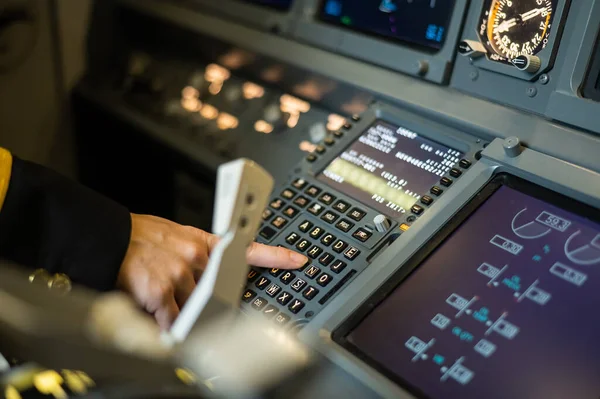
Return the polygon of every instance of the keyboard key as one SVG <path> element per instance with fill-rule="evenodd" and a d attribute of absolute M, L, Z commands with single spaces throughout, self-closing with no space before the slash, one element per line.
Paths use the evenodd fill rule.
<path fill-rule="evenodd" d="M 295 278 L 295 274 L 291 272 L 288 271 L 281 275 L 280 280 L 282 282 L 287 285 Z"/>
<path fill-rule="evenodd" d="M 321 254 L 323 250 L 319 247 L 315 245 L 308 250 L 307 254 L 310 258 L 315 259 Z"/>
<path fill-rule="evenodd" d="M 276 301 L 282 305 L 284 305 L 284 306 L 291 301 L 292 297 L 292 295 L 286 292 L 282 292 L 277 298 Z"/>
<path fill-rule="evenodd" d="M 294 291 L 299 292 L 303 289 L 303 287 L 307 285 L 307 282 L 299 278 L 298 277 L 291 285 L 291 287 Z"/>
<path fill-rule="evenodd" d="M 280 216 L 278 216 L 271 222 L 271 226 L 272 225 L 279 229 L 283 228 L 288 222 L 286 219 Z"/>
<path fill-rule="evenodd" d="M 324 231 L 323 229 L 319 227 L 315 227 L 310 233 L 310 237 L 314 239 L 317 239 L 321 237 L 322 234 L 323 236 Z"/>
<path fill-rule="evenodd" d="M 444 177 L 440 180 L 440 184 L 441 184 L 446 187 L 450 187 L 452 185 L 453 181 L 452 179 L 445 177 Z"/>
<path fill-rule="evenodd" d="M 270 227 L 266 226 L 262 229 L 261 229 L 259 233 L 260 237 L 261 237 L 267 240 L 271 240 L 277 233 L 277 231 Z"/>
<path fill-rule="evenodd" d="M 274 213 L 273 211 L 269 209 L 265 209 L 262 214 L 262 217 L 263 221 L 267 221 L 272 217 Z"/>
<path fill-rule="evenodd" d="M 310 278 L 313 279 L 320 271 L 319 267 L 311 266 L 307 269 L 306 269 L 304 273 Z"/>
<path fill-rule="evenodd" d="M 333 235 L 328 233 L 321 239 L 321 243 L 322 243 L 326 246 L 328 246 L 332 244 L 336 239 L 337 238 Z"/>
<path fill-rule="evenodd" d="M 318 145 L 315 149 L 314 153 L 315 151 L 316 153 L 321 155 L 325 153 L 326 152 L 326 148 L 324 146 Z"/>
<path fill-rule="evenodd" d="M 319 285 L 324 287 L 328 285 L 333 279 L 333 277 L 332 276 L 325 273 L 323 273 L 317 278 L 317 282 Z"/>
<path fill-rule="evenodd" d="M 426 195 L 422 197 L 421 196 L 420 202 L 425 205 L 430 206 L 434 201 L 432 197 Z"/>
<path fill-rule="evenodd" d="M 339 200 L 332 208 L 342 213 L 345 213 L 348 209 L 350 205 L 350 204 L 341 200 Z"/>
<path fill-rule="evenodd" d="M 337 198 L 329 193 L 324 193 L 319 197 L 319 201 L 325 204 L 325 205 L 329 205 Z"/>
<path fill-rule="evenodd" d="M 306 197 L 300 196 L 294 200 L 293 203 L 298 206 L 302 208 L 305 208 L 308 204 L 310 201 Z"/>
<path fill-rule="evenodd" d="M 352 260 L 353 260 L 360 254 L 360 250 L 354 247 L 350 247 L 345 251 L 344 255 L 347 259 Z"/>
<path fill-rule="evenodd" d="M 285 204 L 285 202 L 280 199 L 275 199 L 270 203 L 270 207 L 276 210 L 278 210 L 282 208 Z"/>
<path fill-rule="evenodd" d="M 416 204 L 411 207 L 411 212 L 416 215 L 421 215 L 423 213 L 424 209 L 424 208 Z"/>
<path fill-rule="evenodd" d="M 279 325 L 283 325 L 287 324 L 290 321 L 291 317 L 285 314 L 281 313 L 274 318 L 274 322 Z"/>
<path fill-rule="evenodd" d="M 299 229 L 301 232 L 306 233 L 313 227 L 313 224 L 310 222 L 306 220 L 300 224 Z"/>
<path fill-rule="evenodd" d="M 366 212 L 358 208 L 354 208 L 349 212 L 348 217 L 356 221 L 359 221 L 363 219 L 366 214 Z"/>
<path fill-rule="evenodd" d="M 259 274 L 257 271 L 250 269 L 252 270 L 249 270 L 247 277 L 248 282 L 252 282 L 257 279 L 257 278 Z"/>
<path fill-rule="evenodd" d="M 261 310 L 266 306 L 268 302 L 264 299 L 259 297 L 255 299 L 254 299 L 251 306 L 255 309 L 257 310 Z"/>
<path fill-rule="evenodd" d="M 247 303 L 249 303 L 255 298 L 257 294 L 254 291 L 247 289 L 242 296 L 242 300 Z"/>
<path fill-rule="evenodd" d="M 296 246 L 296 247 L 299 251 L 304 252 L 311 244 L 308 240 L 304 239 L 302 239 Z"/>
<path fill-rule="evenodd" d="M 327 211 L 322 217 L 321 215 L 321 219 L 330 224 L 334 223 L 339 217 L 337 214 L 330 211 Z"/>
<path fill-rule="evenodd" d="M 276 306 L 272 305 L 267 305 L 269 306 L 266 306 L 263 312 L 263 315 L 268 318 L 272 318 L 278 313 L 278 309 Z"/>
<path fill-rule="evenodd" d="M 334 256 L 328 253 L 324 253 L 319 259 L 319 263 L 325 266 L 327 266 L 333 261 L 334 257 Z"/>
<path fill-rule="evenodd" d="M 272 284 L 265 290 L 266 294 L 272 297 L 274 297 L 281 291 L 281 287 L 276 284 Z"/>
<path fill-rule="evenodd" d="M 310 186 L 306 191 L 305 189 L 305 193 L 311 197 L 316 198 L 322 190 L 319 188 L 315 186 Z"/>
<path fill-rule="evenodd" d="M 344 136 L 344 132 L 340 131 L 336 131 L 332 134 L 337 138 L 338 138 L 338 139 L 343 137 Z"/>
<path fill-rule="evenodd" d="M 333 264 L 332 263 L 331 270 L 337 274 L 344 270 L 347 265 L 346 263 L 340 260 L 336 260 Z"/>
<path fill-rule="evenodd" d="M 354 223 L 352 223 L 344 219 L 342 219 L 336 224 L 336 228 L 344 232 L 346 232 L 350 231 L 353 226 L 354 228 Z"/>
<path fill-rule="evenodd" d="M 307 209 L 308 211 L 308 212 L 316 216 L 317 216 L 322 213 L 325 208 L 320 204 L 316 203 L 314 203 Z"/>
<path fill-rule="evenodd" d="M 325 145 L 330 147 L 334 145 L 335 144 L 335 140 L 333 138 L 329 137 L 328 137 L 324 139 L 323 142 Z"/>
<path fill-rule="evenodd" d="M 289 304 L 288 308 L 292 313 L 297 314 L 305 305 L 305 303 L 297 299 L 295 299 Z"/>
<path fill-rule="evenodd" d="M 333 245 L 332 249 L 337 253 L 342 253 L 348 245 L 347 243 L 341 240 L 339 240 Z"/>
<path fill-rule="evenodd" d="M 284 198 L 288 200 L 291 200 L 296 194 L 297 193 L 289 189 L 285 189 L 280 195 Z"/>
<path fill-rule="evenodd" d="M 443 192 L 443 191 L 440 187 L 434 186 L 433 186 L 430 191 L 430 192 L 436 196 L 440 196 Z"/>
<path fill-rule="evenodd" d="M 264 277 L 260 277 L 255 284 L 257 288 L 263 290 L 269 285 L 271 281 L 268 279 Z"/>
<path fill-rule="evenodd" d="M 307 183 L 304 179 L 298 178 L 292 182 L 292 186 L 297 189 L 300 190 L 302 190 L 307 184 Z"/>
<path fill-rule="evenodd" d="M 472 164 L 469 160 L 463 159 L 459 161 L 459 166 L 464 169 L 468 169 Z"/>
<path fill-rule="evenodd" d="M 283 274 L 283 269 L 273 268 L 269 270 L 269 274 L 270 274 L 275 277 L 278 277 L 282 272 Z"/>
<path fill-rule="evenodd" d="M 291 218 L 295 217 L 299 212 L 299 210 L 291 206 L 288 206 L 282 213 L 288 217 Z"/>
<path fill-rule="evenodd" d="M 302 294 L 306 299 L 311 300 L 320 292 L 315 288 L 310 286 L 306 288 Z"/>
<path fill-rule="evenodd" d="M 353 234 L 352 236 L 356 239 L 362 242 L 366 242 L 372 235 L 373 233 L 363 228 L 358 228 Z"/>
<path fill-rule="evenodd" d="M 291 245 L 295 245 L 298 240 L 300 239 L 300 235 L 294 232 L 291 232 L 286 238 L 286 242 Z"/>
<path fill-rule="evenodd" d="M 450 173 L 451 176 L 455 178 L 458 178 L 462 175 L 462 171 L 458 170 L 460 169 L 452 168 L 449 173 Z"/>

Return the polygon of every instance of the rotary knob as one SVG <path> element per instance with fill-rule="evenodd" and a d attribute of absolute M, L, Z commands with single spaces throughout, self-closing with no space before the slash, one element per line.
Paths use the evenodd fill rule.
<path fill-rule="evenodd" d="M 541 59 L 534 55 L 521 55 L 510 61 L 514 66 L 520 70 L 525 71 L 529 73 L 534 73 L 538 72 L 541 67 Z"/>
<path fill-rule="evenodd" d="M 380 214 L 376 216 L 375 216 L 373 220 L 375 227 L 378 232 L 383 233 L 387 232 L 390 228 L 391 227 L 391 223 L 389 219 L 385 216 L 381 214 Z"/>
<path fill-rule="evenodd" d="M 517 137 L 511 136 L 506 139 L 503 143 L 503 147 L 505 151 L 505 153 L 508 157 L 512 158 L 516 157 L 520 155 L 523 149 L 519 139 Z"/>

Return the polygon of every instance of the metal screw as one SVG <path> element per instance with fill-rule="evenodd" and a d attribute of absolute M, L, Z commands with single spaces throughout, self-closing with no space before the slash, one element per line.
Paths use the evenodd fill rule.
<path fill-rule="evenodd" d="M 536 96 L 538 92 L 536 88 L 534 87 L 529 87 L 528 89 L 527 87 L 526 93 L 529 97 L 533 97 L 532 98 Z"/>
<path fill-rule="evenodd" d="M 474 81 L 477 80 L 479 75 L 477 70 L 474 70 L 469 73 L 469 78 Z"/>
<path fill-rule="evenodd" d="M 539 78 L 539 80 L 540 84 L 545 85 L 549 82 L 550 78 L 549 75 L 545 74 L 542 74 Z"/>

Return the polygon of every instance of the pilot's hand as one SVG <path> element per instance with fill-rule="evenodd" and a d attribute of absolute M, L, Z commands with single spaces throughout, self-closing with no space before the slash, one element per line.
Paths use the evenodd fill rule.
<path fill-rule="evenodd" d="M 132 231 L 129 246 L 118 276 L 117 287 L 129 293 L 148 312 L 154 315 L 161 328 L 165 329 L 169 328 L 179 313 L 179 311 L 191 294 L 207 263 L 212 250 L 218 241 L 218 237 L 193 227 L 185 226 L 158 217 L 132 214 Z M 247 250 L 247 262 L 252 265 L 271 268 L 292 269 L 303 266 L 308 260 L 305 256 L 280 247 L 274 247 L 253 243 Z"/>

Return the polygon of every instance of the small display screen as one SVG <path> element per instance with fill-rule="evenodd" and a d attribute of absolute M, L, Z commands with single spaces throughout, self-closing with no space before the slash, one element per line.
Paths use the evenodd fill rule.
<path fill-rule="evenodd" d="M 391 217 L 397 217 L 409 210 L 423 193 L 427 193 L 434 184 L 459 161 L 463 154 L 456 150 L 442 145 L 419 135 L 411 130 L 382 121 L 376 121 L 361 137 L 329 164 L 317 178 L 338 190 Z"/>
<path fill-rule="evenodd" d="M 289 9 L 291 7 L 293 0 L 241 0 L 247 3 L 258 4 L 258 5 L 267 6 L 274 8 L 285 10 Z"/>
<path fill-rule="evenodd" d="M 600 224 L 525 193 L 535 193 L 502 185 L 434 250 L 403 283 L 396 288 L 346 336 L 347 343 L 377 367 L 432 399 L 455 398 L 472 399 L 519 398 L 536 399 L 559 398 L 597 399 L 600 394 L 600 324 L 597 317 L 600 304 Z M 576 208 L 572 201 L 551 193 L 560 199 L 562 204 Z"/>
<path fill-rule="evenodd" d="M 395 41 L 399 41 L 433 50 L 439 50 L 443 45 L 450 23 L 455 0 L 376 0 L 372 1 L 356 0 L 323 0 L 320 15 L 321 20 L 362 32 Z"/>

